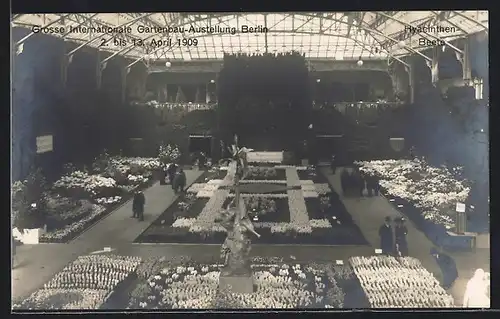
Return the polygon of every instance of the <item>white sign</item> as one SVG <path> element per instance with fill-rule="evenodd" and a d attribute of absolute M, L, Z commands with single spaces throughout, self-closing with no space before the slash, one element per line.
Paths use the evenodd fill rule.
<path fill-rule="evenodd" d="M 375 254 L 382 254 L 382 249 L 375 249 Z"/>
<path fill-rule="evenodd" d="M 463 203 L 457 203 L 456 206 L 456 212 L 459 212 L 464 213 L 466 210 L 466 205 Z"/>
<path fill-rule="evenodd" d="M 40 154 L 48 152 L 53 151 L 53 135 L 46 135 L 44 136 L 40 136 L 36 138 L 37 155 L 38 154 Z"/>
<path fill-rule="evenodd" d="M 283 160 L 283 152 L 251 152 L 247 154 L 248 163 L 249 162 L 258 162 L 277 163 L 281 163 Z"/>
<path fill-rule="evenodd" d="M 343 260 L 336 260 L 336 264 L 339 265 L 343 265 L 343 263 L 344 265 Z"/>

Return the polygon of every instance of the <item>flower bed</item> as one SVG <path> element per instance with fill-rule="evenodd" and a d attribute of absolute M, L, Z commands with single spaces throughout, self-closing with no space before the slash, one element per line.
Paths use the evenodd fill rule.
<path fill-rule="evenodd" d="M 59 243 L 68 241 L 74 238 L 87 228 L 105 215 L 106 209 L 104 206 L 93 204 L 90 209 L 90 213 L 84 217 L 77 220 L 61 228 L 52 230 L 45 233 L 40 237 L 40 242 L 51 243 Z"/>
<path fill-rule="evenodd" d="M 286 183 L 297 187 L 286 186 L 281 184 L 265 183 L 259 185 L 260 181 L 247 180 L 246 184 L 242 185 L 242 198 L 246 201 L 249 208 L 249 216 L 257 230 L 262 236 L 254 242 L 262 244 L 272 244 L 361 245 L 368 244 L 336 195 L 330 188 L 324 179 L 317 179 L 320 183 L 315 183 L 311 180 L 300 180 L 295 167 L 286 167 L 287 177 Z M 202 177 L 188 189 L 187 195 L 167 209 L 135 242 L 160 243 L 202 243 L 221 244 L 225 238 L 225 229 L 219 225 L 215 223 L 215 218 L 221 209 L 227 205 L 234 197 L 231 190 L 221 185 L 220 175 L 214 174 L 217 179 Z M 317 196 L 313 198 L 304 198 L 304 186 L 312 186 Z M 188 201 L 194 204 L 188 208 L 179 210 L 179 203 Z M 245 191 L 259 191 L 263 193 L 245 193 Z M 210 197 L 204 196 L 211 192 Z M 202 180 L 206 183 L 197 183 Z M 207 193 L 200 197 L 203 192 Z"/>
<path fill-rule="evenodd" d="M 357 165 L 360 165 L 360 170 L 368 174 L 377 176 L 381 179 L 380 183 L 389 198 L 398 198 L 410 203 L 417 209 L 410 212 L 416 214 L 409 216 L 425 229 L 428 222 L 435 224 L 442 225 L 447 229 L 451 229 L 455 227 L 455 217 L 456 219 L 455 207 L 456 203 L 463 202 L 467 199 L 470 189 L 466 185 L 466 181 L 461 181 L 454 177 L 454 174 L 445 168 L 437 168 L 429 166 L 425 161 L 418 159 L 413 160 L 387 160 L 364 162 L 358 162 Z"/>
<path fill-rule="evenodd" d="M 107 215 L 123 203 L 132 198 L 133 192 L 138 189 L 144 189 L 152 185 L 155 181 L 152 177 L 152 171 L 160 168 L 161 164 L 158 159 L 150 158 L 127 158 L 119 157 L 107 158 L 96 160 L 94 167 L 96 174 L 92 175 L 85 172 L 75 171 L 63 176 L 52 185 L 52 190 L 46 195 L 48 216 L 47 221 L 48 232 L 41 237 L 41 242 L 66 242 L 74 238 L 94 223 Z"/>
<path fill-rule="evenodd" d="M 197 309 L 220 308 L 260 309 L 273 308 L 277 309 L 294 308 L 340 308 L 344 307 L 345 294 L 332 271 L 325 270 L 326 267 L 317 268 L 312 266 L 298 264 L 290 265 L 280 263 L 274 264 L 253 264 L 255 293 L 249 294 L 237 294 L 217 291 L 221 265 L 211 264 L 184 263 L 177 266 L 166 267 L 152 275 L 146 281 L 140 282 L 129 300 L 128 309 Z"/>
<path fill-rule="evenodd" d="M 285 174 L 285 170 L 283 169 L 277 169 L 273 167 L 259 167 L 251 166 L 248 170 L 247 174 L 245 178 L 247 180 L 276 180 L 283 181 L 286 179 Z"/>
<path fill-rule="evenodd" d="M 102 255 L 91 255 L 87 256 L 82 256 L 70 264 L 57 274 L 42 288 L 20 303 L 13 306 L 14 309 L 47 310 L 72 309 L 76 310 L 83 309 L 99 309 L 110 295 L 118 284 L 125 280 L 129 275 L 133 273 L 141 261 L 139 257 L 129 257 L 112 255 L 108 256 Z"/>
<path fill-rule="evenodd" d="M 440 286 L 438 281 L 420 263 L 417 259 L 408 257 L 401 258 L 387 257 L 375 257 L 352 257 L 349 261 L 363 288 L 372 308 L 448 308 L 454 306 L 454 301 L 452 296 L 447 294 L 445 290 Z"/>

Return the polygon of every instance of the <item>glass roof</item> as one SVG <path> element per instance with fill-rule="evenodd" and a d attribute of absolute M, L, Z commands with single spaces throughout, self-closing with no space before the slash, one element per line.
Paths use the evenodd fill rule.
<path fill-rule="evenodd" d="M 186 13 L 126 13 L 44 14 L 17 15 L 12 17 L 12 26 L 31 28 L 33 25 L 65 28 L 63 32 L 54 35 L 64 37 L 71 41 L 96 47 L 101 46 L 102 40 L 123 39 L 128 44 L 124 46 L 108 45 L 99 49 L 135 59 L 178 60 L 221 59 L 224 53 L 276 53 L 294 50 L 302 53 L 309 58 L 321 58 L 342 60 L 353 59 L 385 59 L 391 56 L 405 56 L 426 49 L 436 40 L 448 42 L 475 33 L 488 30 L 488 11 L 379 11 L 374 12 L 284 13 L 253 13 L 249 14 L 231 13 L 190 14 Z M 86 32 L 70 32 L 79 28 L 88 28 Z"/>

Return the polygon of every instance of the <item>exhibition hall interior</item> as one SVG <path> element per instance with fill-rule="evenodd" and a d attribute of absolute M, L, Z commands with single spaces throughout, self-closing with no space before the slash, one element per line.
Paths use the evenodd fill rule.
<path fill-rule="evenodd" d="M 488 11 L 412 11 L 212 13 L 75 13 L 11 14 L 12 114 L 11 173 L 12 307 L 13 311 L 223 309 L 319 309 L 406 308 L 490 308 L 489 151 Z"/>

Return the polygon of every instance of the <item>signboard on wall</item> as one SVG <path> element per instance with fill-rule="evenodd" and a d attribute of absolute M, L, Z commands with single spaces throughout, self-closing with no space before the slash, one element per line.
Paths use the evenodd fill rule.
<path fill-rule="evenodd" d="M 53 135 L 45 135 L 43 136 L 38 136 L 36 139 L 36 147 L 37 149 L 35 153 L 40 154 L 53 151 Z"/>

